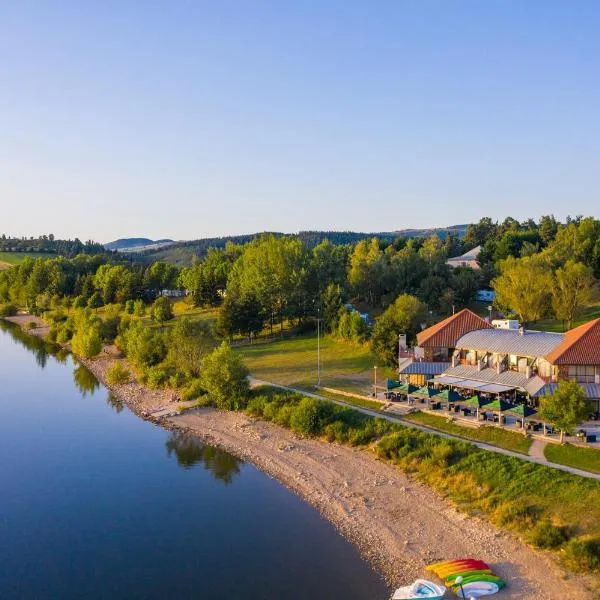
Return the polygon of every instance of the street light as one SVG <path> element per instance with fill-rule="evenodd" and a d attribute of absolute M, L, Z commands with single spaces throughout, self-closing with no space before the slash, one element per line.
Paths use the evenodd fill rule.
<path fill-rule="evenodd" d="M 377 367 L 375 364 L 374 369 L 374 396 L 376 399 L 377 395 Z"/>
<path fill-rule="evenodd" d="M 317 317 L 317 385 L 319 388 L 321 384 L 320 373 L 320 318 Z"/>

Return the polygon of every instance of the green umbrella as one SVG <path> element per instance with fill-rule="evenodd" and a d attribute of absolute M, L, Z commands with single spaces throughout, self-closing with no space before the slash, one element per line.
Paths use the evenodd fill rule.
<path fill-rule="evenodd" d="M 423 397 L 428 399 L 438 394 L 440 392 L 439 391 L 427 386 L 423 386 L 411 394 L 414 396 Z"/>
<path fill-rule="evenodd" d="M 497 399 L 485 405 L 485 409 L 494 412 L 502 412 L 507 411 L 515 407 L 513 405 L 501 399 Z"/>
<path fill-rule="evenodd" d="M 473 407 L 478 409 L 488 404 L 489 404 L 489 400 L 484 400 L 477 395 L 473 395 L 467 399 L 461 400 L 461 404 Z"/>
<path fill-rule="evenodd" d="M 441 392 L 437 395 L 436 399 L 443 399 L 453 403 L 462 401 L 462 397 L 456 391 L 451 389 L 448 389 Z"/>
<path fill-rule="evenodd" d="M 386 384 L 387 390 L 398 388 L 401 386 L 401 383 L 398 381 L 387 379 Z"/>
<path fill-rule="evenodd" d="M 419 388 L 415 385 L 407 383 L 398 386 L 397 390 L 399 393 L 410 394 L 411 394 L 417 390 Z"/>
<path fill-rule="evenodd" d="M 511 414 L 517 416 L 521 418 L 528 418 L 532 416 L 537 414 L 537 411 L 523 404 L 519 404 L 505 411 Z"/>

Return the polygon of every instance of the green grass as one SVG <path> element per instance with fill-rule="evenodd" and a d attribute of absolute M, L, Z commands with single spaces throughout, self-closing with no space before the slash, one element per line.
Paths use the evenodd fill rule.
<path fill-rule="evenodd" d="M 292 338 L 235 347 L 237 352 L 242 356 L 252 375 L 258 379 L 279 384 L 309 389 L 317 382 L 317 341 L 315 333 Z M 374 364 L 378 366 L 378 380 L 382 383 L 385 377 L 393 374 L 371 353 L 368 345 L 342 341 L 326 336 L 321 338 L 321 385 L 360 394 L 369 393 L 372 384 Z"/>
<path fill-rule="evenodd" d="M 600 450 L 592 448 L 586 448 L 567 444 L 563 445 L 553 444 L 548 443 L 545 448 L 544 453 L 545 457 L 551 462 L 580 469 L 595 473 L 600 473 Z"/>
<path fill-rule="evenodd" d="M 0 251 L 0 268 L 5 268 L 22 263 L 27 257 L 34 259 L 35 258 L 52 258 L 57 255 L 51 254 L 40 253 L 30 252 L 10 252 Z"/>
<path fill-rule="evenodd" d="M 318 389 L 313 392 L 328 399 L 340 401 L 348 404 L 377 411 L 381 411 L 383 407 L 383 403 L 363 398 L 365 399 L 348 396 L 337 394 L 320 389 Z M 309 392 L 314 390 L 305 390 Z"/>
<path fill-rule="evenodd" d="M 404 420 L 425 426 L 466 439 L 485 443 L 509 450 L 527 455 L 532 442 L 532 440 L 519 433 L 505 430 L 499 427 L 485 426 L 477 428 L 473 428 L 466 426 L 462 426 L 454 422 L 450 422 L 444 417 L 422 412 L 418 412 L 403 417 Z"/>
<path fill-rule="evenodd" d="M 565 331 L 566 327 L 563 322 L 555 319 L 546 319 L 538 321 L 537 323 L 531 325 L 531 329 L 555 332 L 561 332 Z M 600 302 L 596 302 L 588 307 L 581 313 L 580 317 L 573 322 L 572 328 L 576 327 L 596 318 L 600 318 Z"/>

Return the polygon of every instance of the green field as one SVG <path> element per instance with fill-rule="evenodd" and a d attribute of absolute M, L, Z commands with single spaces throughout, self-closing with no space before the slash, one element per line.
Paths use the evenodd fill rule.
<path fill-rule="evenodd" d="M 545 457 L 551 462 L 576 468 L 595 473 L 600 473 L 600 450 L 575 446 L 568 444 L 563 445 L 553 444 L 547 444 L 544 450 Z"/>
<path fill-rule="evenodd" d="M 404 420 L 429 427 L 450 434 L 466 439 L 485 443 L 527 455 L 532 442 L 532 440 L 519 433 L 505 430 L 499 427 L 486 426 L 475 428 L 460 425 L 454 422 L 449 422 L 447 418 L 422 412 L 418 412 L 403 417 Z"/>
<path fill-rule="evenodd" d="M 241 354 L 252 375 L 258 379 L 279 384 L 309 389 L 317 383 L 317 339 L 315 333 L 292 338 L 241 346 L 237 346 L 236 350 Z M 325 335 L 321 340 L 321 385 L 361 394 L 368 393 L 372 390 L 374 365 L 378 365 L 378 380 L 381 385 L 385 377 L 393 375 L 392 369 L 384 368 L 383 363 L 370 352 L 369 346 L 337 340 Z"/>
<path fill-rule="evenodd" d="M 22 263 L 27 257 L 32 258 L 50 258 L 56 256 L 52 254 L 37 253 L 33 252 L 8 252 L 0 251 L 0 268 L 5 268 Z"/>

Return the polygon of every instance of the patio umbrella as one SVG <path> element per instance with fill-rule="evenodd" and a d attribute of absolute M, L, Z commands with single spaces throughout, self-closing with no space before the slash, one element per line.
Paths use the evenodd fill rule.
<path fill-rule="evenodd" d="M 466 399 L 462 400 L 461 399 L 461 403 L 478 409 L 486 405 L 491 401 L 487 400 L 484 400 L 476 394 Z"/>
<path fill-rule="evenodd" d="M 523 404 L 521 404 L 512 407 L 506 411 L 512 415 L 518 416 L 522 418 L 527 418 L 537 414 L 537 411 Z"/>
<path fill-rule="evenodd" d="M 417 390 L 419 388 L 415 385 L 407 383 L 398 386 L 397 390 L 399 393 L 410 394 L 411 394 Z"/>
<path fill-rule="evenodd" d="M 449 402 L 453 403 L 462 401 L 462 397 L 454 390 L 450 389 L 446 389 L 438 394 L 435 399 L 443 399 Z"/>
<path fill-rule="evenodd" d="M 522 425 L 523 430 L 525 431 L 525 418 L 531 417 L 537 414 L 537 411 L 523 404 L 519 404 L 521 405 L 516 405 L 505 412 L 520 417 Z M 545 425 L 544 430 L 545 432 Z"/>
<path fill-rule="evenodd" d="M 401 387 L 401 383 L 398 381 L 393 380 L 388 378 L 386 382 L 386 386 L 387 390 L 389 390 Z"/>
<path fill-rule="evenodd" d="M 492 401 L 485 405 L 485 408 L 490 410 L 493 412 L 502 412 L 507 411 L 516 407 L 502 399 L 497 399 Z"/>
<path fill-rule="evenodd" d="M 415 396 L 429 399 L 438 394 L 439 394 L 439 391 L 427 386 L 423 386 L 411 394 Z"/>
<path fill-rule="evenodd" d="M 489 400 L 484 400 L 479 396 L 475 394 L 467 399 L 465 400 L 461 400 L 461 403 L 468 406 L 476 408 L 476 413 L 477 421 L 479 418 L 479 412 L 480 408 L 489 404 Z"/>

